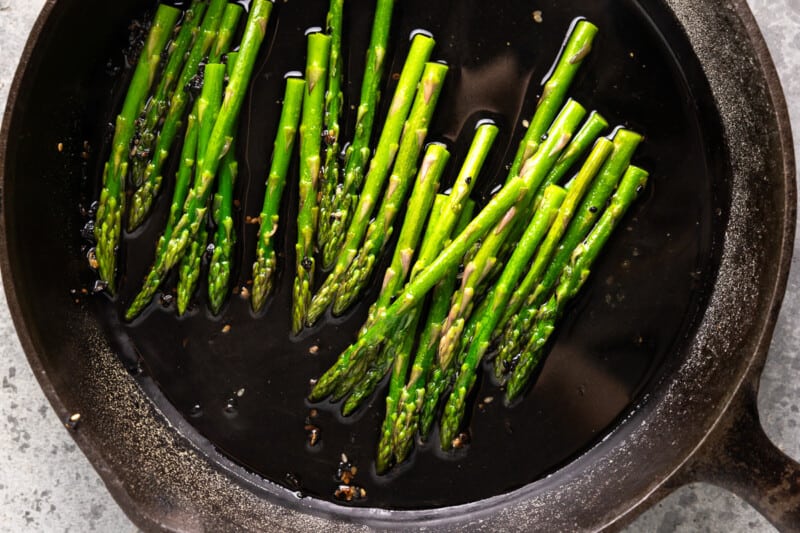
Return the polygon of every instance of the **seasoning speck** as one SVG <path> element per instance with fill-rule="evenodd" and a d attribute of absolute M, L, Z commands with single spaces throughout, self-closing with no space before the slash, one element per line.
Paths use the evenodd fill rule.
<path fill-rule="evenodd" d="M 80 413 L 75 413 L 68 417 L 65 422 L 65 427 L 71 430 L 76 430 L 80 421 L 81 417 Z"/>
<path fill-rule="evenodd" d="M 318 354 L 320 349 L 318 345 L 314 345 L 309 348 L 309 354 L 314 355 Z"/>
<path fill-rule="evenodd" d="M 452 445 L 454 449 L 460 449 L 469 444 L 469 435 L 466 433 L 462 433 L 452 440 Z"/>
<path fill-rule="evenodd" d="M 312 447 L 316 446 L 320 439 L 321 433 L 319 428 L 313 425 L 309 424 L 304 428 L 307 433 L 309 446 Z"/>
<path fill-rule="evenodd" d="M 543 21 L 542 11 L 540 10 L 534 10 L 532 14 L 532 19 L 537 23 L 542 23 Z"/>
<path fill-rule="evenodd" d="M 94 248 L 93 248 L 88 251 L 87 256 L 88 263 L 91 269 L 98 270 L 99 264 L 96 256 L 96 252 Z"/>
<path fill-rule="evenodd" d="M 350 502 L 356 499 L 364 499 L 367 494 L 365 488 L 347 485 L 340 485 L 334 494 L 335 498 L 341 501 Z"/>
<path fill-rule="evenodd" d="M 221 330 L 223 334 L 226 334 L 230 332 L 231 330 L 231 326 L 230 324 L 226 324 Z"/>
<path fill-rule="evenodd" d="M 59 142 L 57 145 L 57 149 L 59 153 L 63 152 L 64 147 L 63 143 Z"/>

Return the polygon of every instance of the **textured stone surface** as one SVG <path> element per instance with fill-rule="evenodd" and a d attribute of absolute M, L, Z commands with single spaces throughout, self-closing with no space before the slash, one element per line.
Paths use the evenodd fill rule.
<path fill-rule="evenodd" d="M 28 366 L 13 329 L 4 296 L 0 293 L 0 418 L 5 429 L 0 434 L 0 531 L 135 531 L 133 527 L 107 493 L 99 479 L 50 408 Z M 797 245 L 786 301 L 778 324 L 763 378 L 759 401 L 761 414 L 768 434 L 788 455 L 800 459 L 800 325 L 800 252 Z M 699 484 L 681 489 L 646 513 L 629 527 L 630 531 L 682 532 L 731 530 L 738 531 L 772 531 L 771 527 L 758 513 L 737 497 L 715 487 Z M 783 82 L 796 131 L 800 132 L 800 4 L 795 0 L 749 0 L 770 47 Z M 9 86 L 28 32 L 44 0 L 0 0 L 0 104 L 4 107 Z M 800 152 L 800 142 L 795 142 L 796 151 Z"/>

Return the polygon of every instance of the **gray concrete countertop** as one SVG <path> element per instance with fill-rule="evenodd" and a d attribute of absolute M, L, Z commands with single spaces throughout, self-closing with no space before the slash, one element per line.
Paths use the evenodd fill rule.
<path fill-rule="evenodd" d="M 134 527 L 111 498 L 99 478 L 51 409 L 28 366 L 11 322 L 4 293 L 0 291 L 0 419 L 4 429 L 0 433 L 0 531 L 136 531 Z M 800 237 L 795 245 L 795 253 L 788 291 L 762 379 L 759 406 L 765 428 L 774 442 L 790 456 L 800 460 L 800 300 Z M 681 488 L 630 525 L 628 531 L 686 532 L 694 531 L 773 531 L 772 527 L 755 510 L 734 495 L 712 486 L 699 484 Z M 795 151 L 800 156 L 800 0 L 748 0 L 764 33 L 784 86 L 796 135 Z M 45 0 L 0 0 L 0 109 L 4 109 L 9 87 L 28 33 Z"/>

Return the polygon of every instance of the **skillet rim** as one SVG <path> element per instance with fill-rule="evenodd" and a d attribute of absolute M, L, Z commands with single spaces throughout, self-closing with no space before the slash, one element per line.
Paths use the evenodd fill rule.
<path fill-rule="evenodd" d="M 737 381 L 717 405 L 711 423 L 703 429 L 694 431 L 703 434 L 681 461 L 673 465 L 670 473 L 657 481 L 635 498 L 627 498 L 625 502 L 592 517 L 596 527 L 610 524 L 628 512 L 660 487 L 686 463 L 703 443 L 722 417 L 736 394 L 749 377 L 757 376 L 763 365 L 787 281 L 792 252 L 796 210 L 796 190 L 793 147 L 787 111 L 782 89 L 762 36 L 744 0 L 734 0 L 731 10 L 744 30 L 772 104 L 770 119 L 774 120 L 782 158 L 784 195 L 781 245 L 776 277 L 766 300 L 767 315 L 762 317 L 752 355 L 745 358 L 736 373 Z M 379 527 L 424 525 L 452 527 L 494 516 L 508 519 L 507 525 L 521 524 L 519 512 L 510 506 L 537 494 L 550 491 L 558 481 L 545 479 L 510 494 L 461 506 L 444 508 L 431 511 L 410 511 L 392 512 L 366 509 L 362 511 L 330 505 L 336 510 L 330 512 L 323 504 L 312 510 L 302 503 L 291 507 L 324 515 L 343 510 L 352 518 Z M 0 269 L 3 275 L 9 306 L 21 343 L 36 376 L 53 407 L 63 417 L 69 412 L 58 390 L 47 375 L 47 370 L 36 348 L 36 343 L 25 322 L 23 306 L 15 283 L 10 259 L 6 220 L 8 198 L 3 194 L 3 216 L 0 222 Z M 133 520 L 147 529 L 158 527 L 172 527 L 161 518 L 147 514 L 137 502 L 142 494 L 132 494 L 123 488 L 126 479 L 111 467 L 115 463 L 96 447 L 97 440 L 90 430 L 71 433 L 79 446 L 107 484 L 111 493 Z M 6 151 L 9 144 L 10 127 L 14 119 L 23 79 L 29 73 L 25 68 L 39 47 L 42 31 L 59 1 L 48 0 L 35 24 L 20 60 L 20 65 L 10 90 L 0 138 L 0 168 L 5 186 Z M 629 437 L 616 430 L 610 437 L 563 469 L 573 473 L 589 459 Z M 172 418 L 151 405 L 154 421 L 165 431 L 182 440 L 187 436 L 186 428 L 171 425 Z M 226 480 L 244 489 L 264 493 L 264 488 L 252 486 L 259 481 L 240 469 L 233 468 L 233 476 L 240 478 L 238 483 L 233 479 Z M 647 404 L 627 421 L 632 424 L 652 410 L 658 400 L 655 391 Z M 188 440 L 182 444 L 196 452 L 196 459 L 207 460 Z M 585 527 L 590 525 L 577 518 L 563 524 Z M 679 8 L 687 11 L 685 0 L 667 0 Z M 534 515 L 542 517 L 555 508 L 547 506 Z M 522 517 L 529 521 L 531 515 L 524 511 Z M 284 511 L 278 507 L 276 515 Z M 488 526 L 492 519 L 482 524 Z"/>

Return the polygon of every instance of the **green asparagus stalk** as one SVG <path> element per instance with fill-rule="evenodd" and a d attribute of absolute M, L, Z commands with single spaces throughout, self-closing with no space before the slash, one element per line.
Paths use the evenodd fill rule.
<path fill-rule="evenodd" d="M 613 138 L 614 149 L 577 211 L 577 215 L 570 224 L 542 278 L 524 304 L 523 308 L 513 316 L 510 307 L 500 322 L 506 324 L 501 337 L 499 353 L 495 360 L 495 371 L 498 376 L 504 374 L 509 363 L 526 343 L 530 333 L 530 325 L 536 311 L 542 305 L 557 282 L 561 271 L 575 248 L 591 229 L 600 215 L 599 211 L 605 205 L 628 166 L 636 149 L 643 139 L 640 134 L 627 130 L 618 130 Z"/>
<path fill-rule="evenodd" d="M 386 192 L 377 216 L 369 224 L 364 243 L 340 282 L 333 307 L 334 313 L 338 315 L 347 310 L 359 296 L 370 278 L 376 262 L 393 232 L 394 220 L 403 204 L 417 170 L 418 160 L 427 136 L 428 127 L 435 111 L 448 69 L 445 65 L 438 63 L 428 63 L 425 68 L 410 115 L 405 127 L 395 161 L 394 170 L 389 178 Z M 432 202 L 434 190 L 429 196 Z"/>
<path fill-rule="evenodd" d="M 327 31 L 331 38 L 331 47 L 326 99 L 325 104 L 324 139 L 326 144 L 320 196 L 319 202 L 320 212 L 318 227 L 318 249 L 322 250 L 327 238 L 330 234 L 330 228 L 334 206 L 334 199 L 339 182 L 340 174 L 339 154 L 340 150 L 340 121 L 343 104 L 342 79 L 343 70 L 342 51 L 342 39 L 344 0 L 330 0 L 329 9 L 327 17 Z"/>
<path fill-rule="evenodd" d="M 184 118 L 186 107 L 190 101 L 187 86 L 198 73 L 200 64 L 214 43 L 221 23 L 227 0 L 211 0 L 200 27 L 198 35 L 191 49 L 178 79 L 176 91 L 172 95 L 166 117 L 155 141 L 155 147 L 152 151 L 152 158 L 145 168 L 143 177 L 134 180 L 142 184 L 132 196 L 128 222 L 129 231 L 135 229 L 145 220 L 160 189 L 163 181 L 162 171 Z"/>
<path fill-rule="evenodd" d="M 567 195 L 567 191 L 556 185 L 549 185 L 545 191 L 540 209 L 537 210 L 494 288 L 487 297 L 481 308 L 492 311 L 476 316 L 481 316 L 475 329 L 475 336 L 471 342 L 468 355 L 458 371 L 456 382 L 446 404 L 441 424 L 440 440 L 442 449 L 449 449 L 458 432 L 464 413 L 466 398 L 474 384 L 479 362 L 488 347 L 491 332 L 494 328 L 492 322 L 498 320 L 511 291 L 537 248 L 544 238 L 557 215 Z M 489 333 L 483 333 L 488 329 Z"/>
<path fill-rule="evenodd" d="M 221 107 L 226 66 L 218 63 L 209 63 L 204 70 L 204 81 L 201 95 L 197 102 L 198 115 L 200 127 L 198 136 L 197 155 L 197 169 L 192 190 L 200 186 L 202 180 L 200 170 L 202 168 L 213 128 Z M 202 257 L 206 250 L 208 235 L 204 219 L 202 225 L 186 253 L 181 259 L 177 292 L 177 308 L 180 315 L 184 314 L 195 291 L 199 280 Z"/>
<path fill-rule="evenodd" d="M 187 250 L 183 256 L 178 266 L 178 270 L 179 274 L 177 288 L 177 310 L 179 315 L 185 314 L 190 303 L 191 299 L 196 291 L 201 272 L 203 257 L 207 250 L 209 235 L 208 225 L 204 223 L 199 227 L 198 232 L 192 240 Z"/>
<path fill-rule="evenodd" d="M 504 218 L 482 242 L 480 248 L 473 259 L 466 264 L 462 279 L 462 285 L 453 296 L 450 311 L 443 327 L 437 356 L 439 365 L 443 370 L 450 367 L 453 359 L 459 348 L 464 328 L 472 312 L 479 286 L 498 263 L 498 255 L 518 221 L 530 220 L 529 206 L 536 190 L 554 167 L 560 155 L 569 143 L 573 133 L 577 128 L 577 123 L 571 123 L 559 139 L 545 141 L 542 145 L 543 152 L 537 151 L 523 166 L 521 172 L 531 183 L 531 190 L 520 203 L 510 209 Z M 586 111 L 573 100 L 569 100 L 551 128 L 550 135 L 554 135 L 562 123 L 562 117 L 581 120 Z"/>
<path fill-rule="evenodd" d="M 386 61 L 386 55 L 394 5 L 394 0 L 377 0 L 369 48 L 367 52 L 365 69 L 361 89 L 360 101 L 357 113 L 355 133 L 352 143 L 346 150 L 343 182 L 341 187 L 337 187 L 328 220 L 322 224 L 320 235 L 323 253 L 323 268 L 328 269 L 333 267 L 344 242 L 346 233 L 351 221 L 352 211 L 356 205 L 371 152 L 370 146 L 380 94 L 380 86 Z"/>
<path fill-rule="evenodd" d="M 386 271 L 380 295 L 369 311 L 373 316 L 376 309 L 388 306 L 392 299 L 407 281 L 426 221 L 431 210 L 439 181 L 449 159 L 449 153 L 443 144 L 435 143 L 429 146 L 417 177 L 414 189 L 409 204 L 405 221 L 398 239 L 391 264 Z M 343 377 L 334 396 L 342 397 L 350 392 L 363 377 L 361 369 L 373 363 L 373 356 L 363 358 L 363 363 Z M 388 363 L 378 364 L 377 368 L 387 368 L 391 366 L 391 354 L 395 349 L 384 349 L 383 357 L 389 358 Z M 362 397 L 369 396 L 374 389 L 366 384 L 359 388 L 363 389 Z M 354 409 L 360 405 L 360 401 L 353 399 L 347 403 Z M 374 385 L 383 378 L 383 374 L 377 373 Z"/>
<path fill-rule="evenodd" d="M 306 69 L 307 93 L 304 99 L 300 131 L 300 155 L 299 210 L 297 220 L 298 231 L 296 248 L 296 274 L 294 282 L 292 316 L 292 331 L 296 334 L 302 330 L 313 290 L 315 265 L 314 250 L 317 242 L 315 238 L 318 218 L 318 190 L 321 167 L 320 153 L 328 67 L 331 42 L 330 36 L 320 33 L 308 34 L 308 48 Z"/>
<path fill-rule="evenodd" d="M 148 37 L 139 57 L 121 112 L 117 117 L 110 157 L 104 168 L 103 183 L 95 222 L 96 256 L 100 278 L 112 294 L 116 291 L 116 261 L 121 232 L 121 221 L 125 208 L 125 182 L 128 171 L 130 146 L 135 130 L 135 123 L 142 111 L 159 67 L 162 53 L 181 11 L 161 4 L 156 12 Z"/>
<path fill-rule="evenodd" d="M 244 9 L 239 4 L 233 3 L 228 3 L 225 7 L 222 17 L 222 21 L 214 43 L 209 53 L 208 59 L 208 63 L 217 63 L 222 62 L 224 57 L 230 51 L 233 38 L 239 25 L 241 18 L 244 13 Z M 229 75 L 232 71 L 232 65 L 236 62 L 229 57 L 227 61 Z"/>
<path fill-rule="evenodd" d="M 592 266 L 614 230 L 638 194 L 646 185 L 648 173 L 640 168 L 631 166 L 627 170 L 609 205 L 586 239 L 573 250 L 567 263 L 562 270 L 559 282 L 552 296 L 537 312 L 533 330 L 534 334 L 522 352 L 508 382 L 506 392 L 508 401 L 514 401 L 526 386 L 538 362 L 541 358 L 543 349 L 554 329 L 556 321 L 563 313 L 566 305 L 580 290 L 588 278 Z"/>
<path fill-rule="evenodd" d="M 260 217 L 260 227 L 257 245 L 256 259 L 253 265 L 253 284 L 251 294 L 251 303 L 253 311 L 257 312 L 264 308 L 267 296 L 272 292 L 276 266 L 276 258 L 274 236 L 278 228 L 280 204 L 292 155 L 300 119 L 305 88 L 305 81 L 301 78 L 287 78 L 282 110 L 273 147 L 271 167 L 267 181 L 263 205 Z"/>
<path fill-rule="evenodd" d="M 570 86 L 584 60 L 591 51 L 594 39 L 598 31 L 596 26 L 585 20 L 579 20 L 571 29 L 565 45 L 559 56 L 551 75 L 545 85 L 537 106 L 536 112 L 520 145 L 508 175 L 509 179 L 519 174 L 523 165 L 538 149 L 542 138 L 563 105 Z"/>
<path fill-rule="evenodd" d="M 416 92 L 423 70 L 435 44 L 432 38 L 419 33 L 414 38 L 390 106 L 389 113 L 368 172 L 359 200 L 342 245 L 333 270 L 314 297 L 305 318 L 308 325 L 314 324 L 333 300 L 345 273 L 361 247 L 371 217 L 380 192 L 383 188 L 398 149 L 398 144 Z"/>
<path fill-rule="evenodd" d="M 374 322 L 357 341 L 342 353 L 336 363 L 319 379 L 311 393 L 311 399 L 317 401 L 329 395 L 335 386 L 339 376 L 360 353 L 379 344 L 406 318 L 405 314 L 416 307 L 434 286 L 453 269 L 457 268 L 466 251 L 493 228 L 513 206 L 526 197 L 534 186 L 538 173 L 535 169 L 553 156 L 549 154 L 565 143 L 586 111 L 578 104 L 573 102 L 559 117 L 554 124 L 551 133 L 542 150 L 526 166 L 530 169 L 521 177 L 513 178 L 498 192 L 467 227 L 425 268 L 407 285 L 391 306 L 377 316 Z"/>
<path fill-rule="evenodd" d="M 238 174 L 238 162 L 236 158 L 236 144 L 234 139 L 224 158 L 218 173 L 217 192 L 213 200 L 212 218 L 216 227 L 213 243 L 213 251 L 209 262 L 208 287 L 209 307 L 214 315 L 218 315 L 228 293 L 232 267 L 233 249 L 236 242 L 236 234 L 234 230 L 233 211 L 233 190 Z M 238 52 L 229 52 L 227 56 L 227 75 L 231 74 L 238 56 Z M 238 19 L 242 8 L 233 4 L 229 4 L 236 9 L 226 10 L 226 15 L 230 13 Z M 215 46 L 215 53 L 227 54 L 228 46 Z M 218 43 L 222 39 L 231 40 L 221 34 Z"/>
<path fill-rule="evenodd" d="M 230 145 L 241 106 L 244 100 L 257 56 L 265 35 L 267 23 L 272 9 L 272 3 L 268 0 L 253 0 L 237 60 L 224 93 L 223 104 L 213 130 L 201 167 L 201 179 L 198 187 L 194 189 L 188 194 L 182 217 L 178 222 L 168 244 L 162 269 L 167 271 L 177 264 L 196 233 L 206 214 L 208 199 L 213 182 L 222 159 Z"/>
<path fill-rule="evenodd" d="M 143 111 L 143 118 L 137 119 L 137 128 L 131 153 L 131 179 L 135 187 L 139 187 L 144 173 L 144 169 L 149 159 L 160 121 L 163 119 L 180 73 L 185 62 L 187 53 L 195 38 L 199 24 L 207 5 L 199 0 L 194 0 L 189 8 L 184 11 L 179 31 L 167 48 L 168 59 L 157 88 L 153 95 L 147 102 Z"/>
<path fill-rule="evenodd" d="M 219 171 L 217 196 L 214 200 L 214 217 L 216 228 L 213 252 L 209 263 L 208 284 L 209 307 L 214 315 L 218 315 L 228 294 L 233 257 L 233 250 L 236 240 L 233 217 L 233 189 L 238 173 L 238 163 L 235 156 L 235 144 L 233 144 L 223 160 L 222 166 Z"/>

